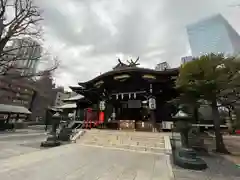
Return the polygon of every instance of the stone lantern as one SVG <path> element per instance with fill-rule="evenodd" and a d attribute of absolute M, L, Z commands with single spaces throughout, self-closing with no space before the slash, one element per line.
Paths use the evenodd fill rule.
<path fill-rule="evenodd" d="M 188 148 L 189 145 L 188 140 L 188 133 L 191 128 L 191 123 L 192 117 L 191 117 L 186 113 L 181 110 L 180 110 L 175 114 L 177 115 L 173 116 L 177 130 L 180 132 L 181 138 L 182 147 Z"/>
<path fill-rule="evenodd" d="M 60 112 L 56 112 L 52 117 L 52 129 L 49 135 L 46 140 L 47 141 L 42 142 L 41 145 L 43 147 L 52 147 L 59 146 L 61 144 L 59 140 L 58 139 L 56 131 L 57 131 L 57 127 L 58 127 L 60 123 L 61 117 L 59 113 Z"/>
<path fill-rule="evenodd" d="M 202 170 L 207 168 L 207 164 L 201 158 L 197 157 L 197 155 L 195 151 L 191 148 L 189 146 L 189 142 L 188 135 L 189 131 L 191 128 L 191 123 L 192 117 L 190 116 L 186 113 L 181 110 L 179 110 L 177 114 L 172 118 L 176 120 L 175 121 L 177 130 L 180 132 L 181 138 L 181 147 L 175 149 L 173 153 L 174 159 L 174 163 L 179 166 L 183 168 L 190 169 L 198 170 Z"/>

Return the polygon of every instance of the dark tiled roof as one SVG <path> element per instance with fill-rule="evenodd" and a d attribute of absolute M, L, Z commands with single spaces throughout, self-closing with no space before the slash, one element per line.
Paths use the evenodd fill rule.
<path fill-rule="evenodd" d="M 8 105 L 4 104 L 0 104 L 0 113 L 9 113 L 7 112 L 11 113 L 24 114 L 31 114 L 31 113 L 27 108 L 20 106 Z"/>
<path fill-rule="evenodd" d="M 86 82 L 80 82 L 79 84 L 80 86 L 84 86 L 84 84 L 88 84 L 102 79 L 103 78 L 107 76 L 115 75 L 122 73 L 130 73 L 134 72 L 147 73 L 158 75 L 165 75 L 178 74 L 179 68 L 165 69 L 167 70 L 161 71 L 157 71 L 153 69 L 137 67 L 123 67 L 125 68 L 120 68 L 113 70 L 109 71 L 94 78 L 93 79 Z"/>

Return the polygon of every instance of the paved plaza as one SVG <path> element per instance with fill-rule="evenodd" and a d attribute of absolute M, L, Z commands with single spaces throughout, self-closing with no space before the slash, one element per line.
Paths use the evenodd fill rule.
<path fill-rule="evenodd" d="M 228 141 L 224 136 L 224 138 L 225 144 L 228 150 L 234 154 L 228 155 L 224 155 L 213 153 L 213 151 L 215 148 L 215 139 L 213 138 L 206 137 L 203 139 L 205 139 L 204 143 L 208 150 L 209 154 L 205 154 L 199 157 L 201 157 L 207 163 L 208 167 L 206 170 L 202 171 L 196 171 L 184 169 L 177 167 L 173 165 L 173 172 L 176 180 L 188 180 L 192 179 L 211 180 L 240 180 L 240 168 L 235 164 L 237 164 L 233 159 L 237 160 L 240 156 L 235 156 L 236 151 L 240 152 L 240 148 L 237 148 L 239 141 L 238 141 L 233 137 L 229 137 Z M 230 147 L 229 145 L 229 141 L 231 138 L 231 142 L 235 144 L 234 148 Z M 176 136 L 175 139 L 177 139 Z"/>
<path fill-rule="evenodd" d="M 3 148 L 2 157 L 0 157 L 0 178 L 6 180 L 85 180 L 175 180 L 240 180 L 240 171 L 233 163 L 220 156 L 212 155 L 203 157 L 209 167 L 206 171 L 196 171 L 186 170 L 172 165 L 170 153 L 168 150 L 168 138 L 165 138 L 170 134 L 164 133 L 150 133 L 91 130 L 85 133 L 76 143 L 43 150 L 39 148 L 39 143 L 46 137 L 41 135 L 33 135 L 11 136 L 13 137 L 0 136 L 0 144 Z M 3 155 L 5 150 L 5 157 Z"/>
<path fill-rule="evenodd" d="M 106 131 L 92 130 L 84 135 L 78 143 L 85 146 L 102 147 L 102 148 L 115 149 L 134 152 L 139 153 L 148 153 L 157 155 L 162 156 L 169 154 L 169 139 L 170 133 L 157 133 L 135 132 Z M 240 179 L 240 171 L 235 164 L 224 157 L 219 155 L 211 154 L 211 153 L 207 156 L 202 156 L 208 165 L 208 168 L 204 171 L 195 171 L 183 169 L 173 165 L 170 161 L 170 168 L 172 171 L 175 180 L 190 180 L 194 179 L 205 180 L 226 180 L 236 180 Z"/>
<path fill-rule="evenodd" d="M 168 156 L 163 155 L 159 155 L 129 152 L 125 151 L 83 146 L 76 144 L 71 144 L 42 151 L 39 151 L 14 157 L 3 160 L 0 161 L 0 178 L 6 180 L 51 180 L 85 180 L 117 180 L 115 179 L 124 180 L 146 180 L 150 179 L 155 180 L 160 179 L 165 180 L 169 180 L 171 176 L 171 172 L 168 163 Z"/>
<path fill-rule="evenodd" d="M 210 155 L 208 156 L 202 157 L 205 161 L 207 163 L 208 167 L 206 170 L 202 171 L 197 171 L 184 169 L 177 167 L 173 165 L 173 171 L 175 179 L 176 180 L 240 180 L 240 169 L 236 167 L 233 163 L 225 159 L 220 156 L 214 155 Z"/>
<path fill-rule="evenodd" d="M 161 178 L 163 180 L 171 180 L 173 175 L 172 173 L 169 155 L 164 154 L 164 140 L 162 135 L 159 140 L 159 144 L 156 144 L 161 151 L 155 153 L 141 148 L 148 145 L 150 146 L 151 139 L 157 138 L 159 136 L 144 134 L 147 138 L 145 140 L 139 141 L 142 137 L 141 133 L 134 136 L 128 133 L 113 131 L 102 131 L 100 132 L 92 130 L 84 135 L 77 143 L 44 150 L 40 150 L 39 145 L 33 142 L 30 136 L 20 137 L 14 135 L 7 137 L 0 137 L 0 142 L 5 145 L 5 157 L 1 158 L 0 163 L 0 177 L 5 180 L 31 180 L 39 179 L 50 180 L 72 180 L 76 179 L 87 180 L 116 180 L 114 179 L 125 180 L 153 180 Z M 103 142 L 117 145 L 116 142 L 122 142 L 124 139 L 124 148 L 114 148 L 107 145 Z M 126 148 L 126 145 L 137 143 L 142 147 L 139 149 L 131 149 Z M 97 135 L 99 141 L 98 145 L 93 145 L 93 138 Z M 7 156 L 6 149 L 11 150 L 16 152 Z M 42 137 L 42 136 L 38 137 L 35 137 L 38 144 Z M 103 140 L 109 139 L 110 138 L 112 142 Z M 21 153 L 15 153 L 21 149 Z M 120 137 L 117 141 L 116 137 Z"/>
<path fill-rule="evenodd" d="M 40 142 L 46 139 L 46 136 L 42 130 L 42 132 L 38 131 L 30 131 L 32 130 L 29 131 L 7 132 L 3 133 L 0 134 L 0 160 L 15 156 L 22 155 L 20 154 L 25 154 L 37 151 L 41 150 L 40 149 Z"/>

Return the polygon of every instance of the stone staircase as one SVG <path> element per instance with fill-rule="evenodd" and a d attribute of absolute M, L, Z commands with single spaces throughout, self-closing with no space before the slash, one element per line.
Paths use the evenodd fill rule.
<path fill-rule="evenodd" d="M 169 150 L 165 144 L 170 142 L 166 142 L 166 136 L 163 136 L 165 135 L 160 133 L 138 132 L 129 132 L 125 131 L 109 130 L 102 130 L 92 129 L 90 130 L 86 130 L 86 133 L 82 136 L 78 142 L 79 144 L 87 146 L 93 146 L 109 148 L 117 149 L 122 150 L 134 151 L 141 152 L 158 154 L 169 153 Z"/>

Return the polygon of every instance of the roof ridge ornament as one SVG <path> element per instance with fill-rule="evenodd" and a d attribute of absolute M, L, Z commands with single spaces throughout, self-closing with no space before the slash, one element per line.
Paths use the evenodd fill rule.
<path fill-rule="evenodd" d="M 120 58 L 118 58 L 118 62 L 120 62 L 113 68 L 114 70 L 127 68 L 130 67 L 137 67 L 137 66 L 141 64 L 137 62 L 140 60 L 139 59 L 139 56 L 135 61 L 131 60 L 133 59 L 127 60 L 127 64 L 122 62 Z"/>
<path fill-rule="evenodd" d="M 139 61 L 139 55 L 138 57 L 134 62 L 131 58 L 130 62 L 129 60 L 127 60 L 129 68 L 130 67 L 135 67 L 141 64 L 137 62 Z"/>

